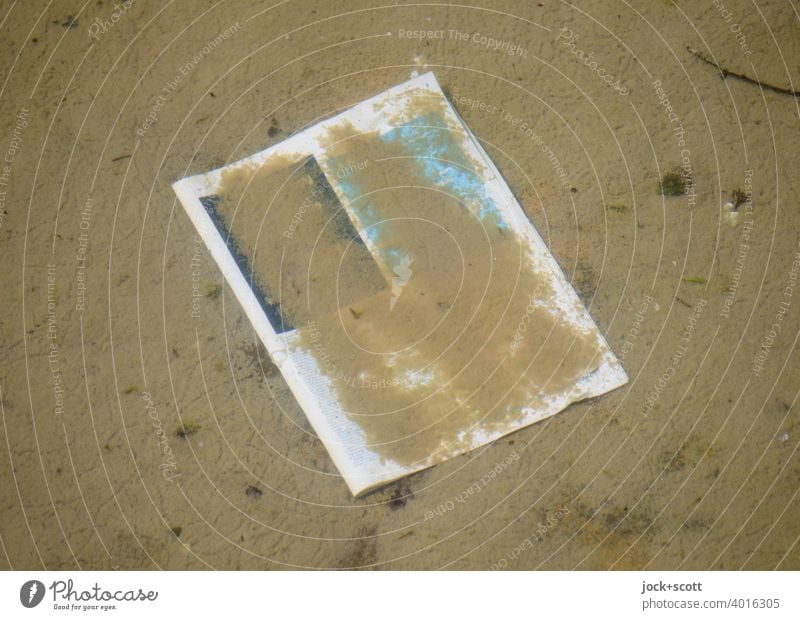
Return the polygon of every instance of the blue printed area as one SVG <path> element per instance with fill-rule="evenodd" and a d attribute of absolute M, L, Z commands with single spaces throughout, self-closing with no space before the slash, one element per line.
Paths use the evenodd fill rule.
<path fill-rule="evenodd" d="M 495 204 L 490 197 L 482 178 L 475 170 L 463 151 L 459 142 L 440 113 L 434 111 L 418 117 L 380 136 L 381 141 L 398 145 L 410 156 L 414 157 L 420 173 L 430 186 L 438 188 L 459 200 L 485 223 L 503 229 L 508 228 Z M 356 172 L 343 179 L 336 179 L 337 184 L 357 214 L 366 231 L 366 236 L 383 255 L 390 268 L 405 254 L 401 249 L 381 248 L 381 221 L 392 215 L 379 212 L 375 205 L 360 198 L 363 192 Z M 327 162 L 329 171 L 340 169 L 351 159 L 359 154 L 330 158 Z"/>
<path fill-rule="evenodd" d="M 482 178 L 476 172 L 441 114 L 437 112 L 430 112 L 390 131 L 381 136 L 381 140 L 388 143 L 399 143 L 407 150 L 409 155 L 415 156 L 422 169 L 424 178 L 434 187 L 438 187 L 455 196 L 482 219 L 502 228 L 506 227 L 496 206 L 489 196 Z"/>

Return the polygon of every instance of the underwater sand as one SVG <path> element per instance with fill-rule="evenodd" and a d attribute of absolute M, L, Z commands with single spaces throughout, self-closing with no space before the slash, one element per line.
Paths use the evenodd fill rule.
<path fill-rule="evenodd" d="M 793 273 L 800 228 L 799 100 L 720 75 L 685 49 L 709 49 L 727 69 L 786 87 L 800 83 L 800 29 L 786 2 L 727 3 L 747 48 L 711 2 L 581 3 L 580 10 L 558 2 L 480 1 L 469 6 L 391 6 L 371 0 L 308 1 L 258 6 L 239 0 L 218 5 L 134 3 L 122 19 L 93 39 L 87 30 L 95 19 L 110 20 L 112 3 L 3 3 L 0 158 L 0 221 L 4 261 L 0 388 L 0 566 L 6 569 L 264 569 L 293 568 L 800 569 L 800 420 L 798 416 L 800 303 Z M 627 386 L 354 501 L 174 196 L 172 181 L 238 160 L 425 70 L 433 70 L 456 108 L 492 157 L 630 375 Z M 436 264 L 422 253 L 413 257 L 413 274 L 392 312 L 435 312 L 415 304 L 413 292 L 435 291 L 449 304 L 461 278 L 434 280 Z M 692 197 L 659 195 L 658 178 L 685 161 L 694 180 Z M 752 195 L 737 227 L 729 225 L 722 207 L 738 188 Z M 396 342 L 376 341 L 366 329 L 352 332 L 379 351 L 391 350 L 417 334 L 399 331 Z M 320 290 L 314 302 L 334 313 L 368 297 L 368 280 L 356 298 L 337 305 Z M 277 231 L 252 229 L 256 260 L 271 260 L 263 241 Z M 589 55 L 621 88 L 611 87 L 582 57 Z M 444 38 L 421 40 L 407 32 L 442 29 Z M 436 244 L 447 264 L 454 260 L 454 244 Z M 379 288 L 374 311 L 386 313 L 385 288 Z M 205 54 L 201 50 L 227 29 L 232 33 Z M 656 80 L 676 115 L 673 122 L 655 86 Z M 450 375 L 464 362 L 441 360 Z M 361 260 L 354 248 L 343 256 L 354 266 Z M 509 43 L 494 50 L 481 36 Z M 510 242 L 504 260 L 519 265 Z M 414 190 L 414 200 L 426 205 L 425 190 Z M 337 333 L 320 329 L 320 338 L 336 341 Z"/>

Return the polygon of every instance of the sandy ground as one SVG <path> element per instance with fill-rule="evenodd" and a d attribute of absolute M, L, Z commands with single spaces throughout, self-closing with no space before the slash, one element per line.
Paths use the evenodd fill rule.
<path fill-rule="evenodd" d="M 0 240 L 3 251 L 0 384 L 0 566 L 7 569 L 284 568 L 800 569 L 800 435 L 798 366 L 800 178 L 800 99 L 719 73 L 685 49 L 691 46 L 731 71 L 786 89 L 800 89 L 800 20 L 795 3 L 776 1 L 579 3 L 478 0 L 470 5 L 390 5 L 376 0 L 256 2 L 108 2 L 5 0 L 0 5 L 0 157 Z M 432 70 L 507 179 L 632 378 L 627 386 L 487 446 L 354 501 L 256 337 L 170 189 L 172 181 L 240 158 L 424 70 Z M 666 198 L 656 191 L 659 175 L 682 164 L 692 175 L 689 194 Z M 737 188 L 752 195 L 732 227 L 721 208 Z"/>

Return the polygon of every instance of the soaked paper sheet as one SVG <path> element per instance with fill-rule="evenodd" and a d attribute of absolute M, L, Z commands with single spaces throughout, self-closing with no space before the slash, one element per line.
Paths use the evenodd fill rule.
<path fill-rule="evenodd" d="M 432 72 L 406 82 L 252 156 L 217 170 L 176 181 L 174 190 L 252 324 L 354 496 L 488 443 L 560 411 L 573 402 L 600 395 L 627 383 L 627 375 L 484 149 L 445 97 Z"/>

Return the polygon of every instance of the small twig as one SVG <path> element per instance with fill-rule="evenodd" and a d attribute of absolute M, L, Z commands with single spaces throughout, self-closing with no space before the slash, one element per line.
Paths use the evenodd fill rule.
<path fill-rule="evenodd" d="M 132 157 L 131 156 L 129 153 L 128 155 L 124 155 L 113 158 L 111 161 L 113 163 Z"/>
<path fill-rule="evenodd" d="M 687 45 L 687 50 L 693 55 L 705 63 L 714 67 L 719 71 L 722 78 L 732 77 L 757 86 L 769 90 L 782 94 L 800 98 L 800 92 L 766 83 L 752 78 L 746 75 L 737 73 L 729 70 L 721 66 L 717 63 L 707 57 L 704 53 Z"/>

